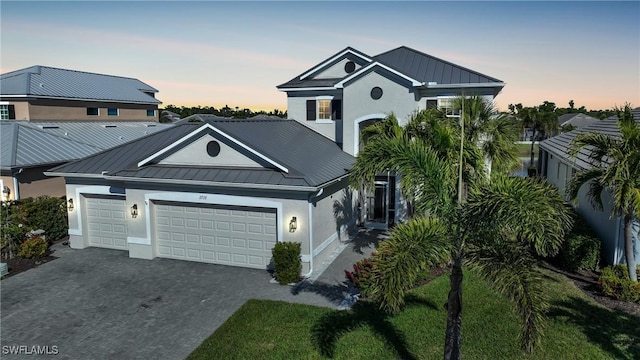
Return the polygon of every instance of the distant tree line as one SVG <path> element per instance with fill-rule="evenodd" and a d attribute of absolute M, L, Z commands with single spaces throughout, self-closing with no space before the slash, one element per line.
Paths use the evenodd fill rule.
<path fill-rule="evenodd" d="M 276 116 L 282 118 L 286 118 L 288 112 L 277 109 L 268 112 L 262 110 L 256 111 L 246 108 L 241 109 L 237 106 L 233 108 L 226 105 L 221 108 L 216 108 L 212 106 L 195 106 L 189 107 L 183 106 L 179 107 L 172 105 L 168 105 L 162 109 L 159 109 L 161 116 L 160 121 L 165 122 L 172 121 L 165 116 L 163 120 L 163 111 L 168 111 L 176 114 L 183 118 L 196 114 L 212 114 L 217 116 L 241 119 L 249 118 L 258 115 Z"/>

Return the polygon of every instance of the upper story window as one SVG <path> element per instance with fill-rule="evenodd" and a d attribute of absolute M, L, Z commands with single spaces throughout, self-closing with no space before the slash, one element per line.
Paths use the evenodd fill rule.
<path fill-rule="evenodd" d="M 99 108 L 95 107 L 87 107 L 86 112 L 87 115 L 90 116 L 95 116 L 99 115 Z"/>
<path fill-rule="evenodd" d="M 3 103 L 5 104 L 0 104 L 0 120 L 8 120 L 15 119 L 15 109 L 14 105 L 9 105 L 11 104 Z"/>
<path fill-rule="evenodd" d="M 147 109 L 146 112 L 146 116 L 151 117 L 155 116 L 155 109 Z"/>
<path fill-rule="evenodd" d="M 111 107 L 107 109 L 107 115 L 110 116 L 118 116 L 119 114 L 119 109 L 117 108 Z"/>
<path fill-rule="evenodd" d="M 327 123 L 336 120 L 342 120 L 342 100 L 335 99 L 331 96 L 320 96 L 313 100 L 306 100 L 307 120 L 313 120 L 319 123 Z"/>
<path fill-rule="evenodd" d="M 331 120 L 331 100 L 329 99 L 319 99 L 321 100 L 317 100 L 317 109 L 318 107 L 317 115 L 318 113 L 317 119 L 320 120 Z"/>
<path fill-rule="evenodd" d="M 451 117 L 460 117 L 460 110 L 455 107 L 455 97 L 441 97 L 436 99 L 426 99 L 426 109 L 437 108 L 445 113 L 446 116 Z"/>

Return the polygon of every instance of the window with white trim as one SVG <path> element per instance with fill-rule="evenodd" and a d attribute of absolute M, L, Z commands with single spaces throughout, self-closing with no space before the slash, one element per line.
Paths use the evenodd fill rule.
<path fill-rule="evenodd" d="M 455 99 L 454 97 L 450 97 L 448 98 L 438 98 L 438 108 L 442 111 L 444 112 L 447 117 L 459 117 L 460 113 L 459 109 L 456 109 L 455 104 Z"/>
<path fill-rule="evenodd" d="M 146 112 L 146 116 L 151 117 L 155 116 L 155 109 L 147 109 Z"/>
<path fill-rule="evenodd" d="M 9 105 L 2 104 L 1 106 L 0 104 L 0 120 L 9 120 Z"/>
<path fill-rule="evenodd" d="M 320 99 L 318 100 L 317 101 L 317 119 L 320 120 L 331 120 L 331 100 L 329 99 Z"/>

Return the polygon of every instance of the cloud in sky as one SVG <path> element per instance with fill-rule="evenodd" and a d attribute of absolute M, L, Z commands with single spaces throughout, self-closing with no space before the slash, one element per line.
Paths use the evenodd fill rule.
<path fill-rule="evenodd" d="M 286 96 L 274 87 L 293 78 L 348 45 L 373 55 L 404 45 L 503 80 L 508 84 L 496 100 L 502 109 L 512 102 L 535 105 L 547 99 L 563 106 L 570 99 L 589 108 L 608 108 L 627 101 L 640 106 L 640 23 L 637 18 L 640 8 L 639 2 L 517 2 L 239 2 L 3 2 L 0 17 L 0 66 L 3 72 L 38 64 L 139 78 L 160 90 L 158 97 L 166 104 L 234 106 L 270 109 L 286 109 Z"/>

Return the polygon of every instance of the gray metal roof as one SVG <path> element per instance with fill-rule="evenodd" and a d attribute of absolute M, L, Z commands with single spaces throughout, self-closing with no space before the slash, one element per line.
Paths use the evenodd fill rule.
<path fill-rule="evenodd" d="M 155 94 L 159 91 L 137 79 L 63 69 L 37 65 L 0 75 L 0 94 L 7 97 L 19 96 L 87 100 L 147 104 L 159 104 L 162 103 L 147 93 Z"/>
<path fill-rule="evenodd" d="M 545 140 L 539 143 L 540 148 L 558 157 L 566 163 L 573 164 L 576 169 L 581 170 L 586 169 L 590 167 L 589 157 L 590 151 L 587 147 L 581 149 L 574 159 L 569 156 L 569 146 L 572 140 L 579 134 L 591 132 L 596 132 L 615 137 L 620 137 L 620 132 L 617 123 L 618 119 L 615 115 L 606 119 L 594 122 L 595 123 Z M 640 125 L 640 107 L 632 110 L 634 118 Z"/>
<path fill-rule="evenodd" d="M 127 121 L 121 120 L 119 121 L 102 122 L 96 121 L 66 121 L 44 122 L 25 122 L 25 126 L 30 126 L 37 129 L 40 129 L 52 134 L 96 147 L 103 150 L 126 143 L 130 141 L 161 130 L 174 125 L 172 124 L 165 124 L 152 121 Z"/>
<path fill-rule="evenodd" d="M 565 114 L 558 117 L 558 124 L 561 126 L 571 125 L 577 128 L 580 128 L 591 124 L 600 120 L 585 114 L 579 113 L 572 113 L 570 114 Z"/>
<path fill-rule="evenodd" d="M 237 120 L 222 118 L 212 115 L 192 115 L 172 127 L 78 161 L 52 169 L 54 173 L 94 175 L 100 175 L 106 170 L 110 176 L 151 179 L 180 180 L 187 180 L 211 182 L 224 182 L 238 184 L 259 184 L 315 187 L 347 174 L 356 159 L 342 151 L 335 143 L 294 120 Z M 149 164 L 138 167 L 139 162 L 159 152 L 200 127 L 207 123 L 257 152 L 289 168 L 289 174 L 276 169 L 253 169 L 229 167 L 205 168 L 198 166 L 182 166 Z"/>
<path fill-rule="evenodd" d="M 5 171 L 13 169 L 49 165 L 55 165 L 84 157 L 94 153 L 100 150 L 99 148 L 82 143 L 77 142 L 73 140 L 55 135 L 42 130 L 27 126 L 25 122 L 4 121 L 0 123 L 0 168 Z"/>
<path fill-rule="evenodd" d="M 439 85 L 449 85 L 454 84 L 458 85 L 471 84 L 496 83 L 503 83 L 502 81 L 469 69 L 435 57 L 404 46 L 371 57 L 372 60 L 385 65 L 411 78 L 427 84 L 431 82 L 435 82 Z M 310 78 L 300 79 L 300 75 L 283 84 L 276 86 L 281 89 L 294 88 L 321 87 L 332 87 L 352 73 L 343 78 L 335 79 L 316 79 Z M 320 63 L 321 64 L 334 57 L 335 55 Z M 357 52 L 357 50 L 350 48 L 346 48 L 352 51 Z M 358 52 L 364 56 L 369 57 L 368 55 Z"/>
<path fill-rule="evenodd" d="M 438 84 L 466 84 L 489 83 L 502 83 L 502 81 L 497 79 L 438 58 L 404 46 L 403 46 L 375 56 L 374 60 L 382 63 L 412 78 L 425 83 L 434 82 Z"/>

